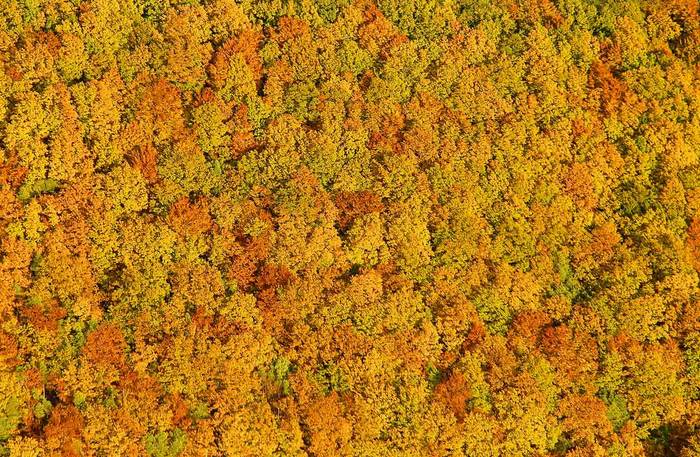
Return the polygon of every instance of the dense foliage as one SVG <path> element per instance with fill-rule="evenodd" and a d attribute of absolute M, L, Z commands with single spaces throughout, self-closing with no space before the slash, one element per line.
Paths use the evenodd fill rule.
<path fill-rule="evenodd" d="M 0 0 L 0 456 L 565 456 L 700 456 L 700 12 L 695 0 L 31 0 Z"/>

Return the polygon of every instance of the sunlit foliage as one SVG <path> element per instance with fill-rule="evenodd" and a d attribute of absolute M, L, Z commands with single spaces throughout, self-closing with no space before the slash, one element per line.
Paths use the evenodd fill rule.
<path fill-rule="evenodd" d="M 0 456 L 475 456 L 700 456 L 700 5 L 694 0 L 0 0 Z"/>

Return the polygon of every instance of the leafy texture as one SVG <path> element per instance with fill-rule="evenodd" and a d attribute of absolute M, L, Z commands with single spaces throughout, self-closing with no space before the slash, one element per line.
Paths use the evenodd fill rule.
<path fill-rule="evenodd" d="M 7 0 L 0 2 L 0 456 L 570 456 L 700 456 L 700 6 L 696 0 L 181 0 Z"/>

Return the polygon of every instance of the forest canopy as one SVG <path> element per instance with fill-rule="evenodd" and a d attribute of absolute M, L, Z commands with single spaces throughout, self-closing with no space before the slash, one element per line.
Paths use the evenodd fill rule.
<path fill-rule="evenodd" d="M 0 457 L 77 456 L 377 456 L 555 457 L 700 456 L 700 4 L 689 0 L 0 0 Z"/>

